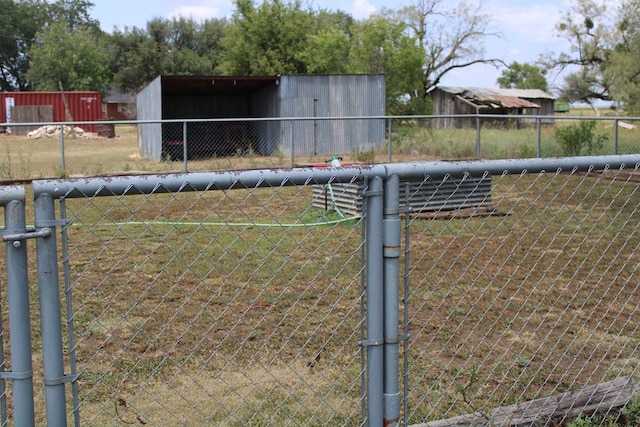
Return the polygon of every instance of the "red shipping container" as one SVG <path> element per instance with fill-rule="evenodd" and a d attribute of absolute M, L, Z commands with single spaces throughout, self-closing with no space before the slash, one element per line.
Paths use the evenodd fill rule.
<path fill-rule="evenodd" d="M 54 122 L 66 122 L 64 102 L 61 92 L 0 92 L 0 122 L 15 123 L 15 120 L 11 120 L 11 115 L 7 116 L 9 106 L 52 106 Z M 102 117 L 102 102 L 100 92 L 94 91 L 77 91 L 72 92 L 63 92 L 69 105 L 69 109 L 74 123 L 79 122 L 99 121 Z M 91 132 L 96 132 L 96 125 L 78 125 L 86 131 Z"/>

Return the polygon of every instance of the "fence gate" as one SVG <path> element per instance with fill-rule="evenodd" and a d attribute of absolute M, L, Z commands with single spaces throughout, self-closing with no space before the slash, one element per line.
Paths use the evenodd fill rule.
<path fill-rule="evenodd" d="M 60 230 L 61 242 L 51 238 L 38 242 L 40 290 L 43 301 L 43 334 L 58 342 L 44 342 L 47 409 L 47 420 L 62 424 L 70 408 L 65 402 L 65 382 L 73 387 L 75 422 L 87 425 L 123 424 L 176 425 L 326 424 L 359 425 L 366 419 L 364 366 L 365 352 L 381 347 L 368 337 L 363 305 L 366 274 L 380 278 L 364 269 L 364 226 L 362 215 L 344 215 L 331 198 L 325 208 L 314 207 L 314 187 L 367 180 L 360 169 L 337 171 L 313 169 L 304 171 L 262 171 L 44 181 L 34 182 L 37 231 L 50 226 Z M 63 292 L 52 291 L 59 272 L 49 253 L 61 246 Z M 55 319 L 61 305 L 65 307 L 67 320 Z"/>

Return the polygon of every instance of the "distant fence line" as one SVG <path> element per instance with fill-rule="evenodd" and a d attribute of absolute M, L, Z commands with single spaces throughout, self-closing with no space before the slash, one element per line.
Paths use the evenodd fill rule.
<path fill-rule="evenodd" d="M 300 158 L 343 156 L 366 160 L 376 154 L 387 162 L 397 161 L 401 155 L 422 155 L 451 159 L 479 158 L 498 159 L 503 158 L 556 157 L 576 154 L 563 152 L 555 140 L 553 128 L 576 122 L 595 121 L 601 125 L 596 131 L 603 134 L 608 142 L 596 152 L 580 153 L 584 155 L 614 155 L 640 152 L 637 135 L 640 117 L 527 116 L 478 114 L 474 115 L 337 117 L 240 118 L 148 120 L 51 123 L 0 123 L 0 129 L 33 128 L 40 126 L 52 126 L 61 130 L 55 134 L 60 142 L 60 172 L 66 172 L 66 141 L 71 137 L 62 128 L 71 126 L 80 127 L 87 126 L 112 129 L 114 135 L 116 125 L 131 125 L 137 128 L 138 151 L 142 158 L 154 161 L 168 161 L 182 165 L 183 172 L 190 172 L 190 161 L 231 156 L 270 156 L 277 155 L 288 162 L 279 166 L 293 167 Z M 443 128 L 439 122 L 460 125 Z"/>

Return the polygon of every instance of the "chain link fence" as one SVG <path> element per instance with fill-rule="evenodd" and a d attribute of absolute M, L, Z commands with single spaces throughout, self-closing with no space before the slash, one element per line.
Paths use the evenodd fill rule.
<path fill-rule="evenodd" d="M 361 419 L 361 355 L 357 343 L 361 333 L 361 226 L 358 218 L 347 218 L 312 207 L 312 185 L 257 188 L 240 185 L 224 190 L 217 188 L 213 176 L 210 189 L 193 192 L 186 177 L 183 189 L 164 195 L 161 187 L 149 194 L 62 200 L 66 218 L 74 223 L 68 229 L 69 289 L 74 295 L 73 321 L 75 328 L 78 368 L 83 378 L 80 388 L 81 423 L 87 425 L 118 425 L 124 423 L 159 425 L 354 425 Z M 126 193 L 138 193 L 135 185 Z"/>
<path fill-rule="evenodd" d="M 493 176 L 491 194 L 492 209 L 488 211 L 436 212 L 427 217 L 409 216 L 408 312 L 408 330 L 411 334 L 407 380 L 409 422 L 438 426 L 425 422 L 470 414 L 475 416 L 454 418 L 450 425 L 560 425 L 583 411 L 589 414 L 598 410 L 614 419 L 619 415 L 605 397 L 591 390 L 583 402 L 574 395 L 561 404 L 558 395 L 570 390 L 575 391 L 622 378 L 638 378 L 640 351 L 639 269 L 640 265 L 640 175 L 638 169 L 583 172 L 551 169 L 547 172 L 508 174 Z M 549 396 L 555 396 L 553 401 L 528 405 L 522 403 Z M 518 405 L 501 412 L 497 408 Z M 620 389 L 614 389 L 610 394 L 622 393 Z"/>
<path fill-rule="evenodd" d="M 523 158 L 631 154 L 640 152 L 638 118 L 573 116 L 556 115 L 526 118 L 510 116 L 480 115 L 459 116 L 360 117 L 344 118 L 298 118 L 179 120 L 151 122 L 96 122 L 92 124 L 109 130 L 98 132 L 82 132 L 83 122 L 73 127 L 54 123 L 43 126 L 27 137 L 16 130 L 30 128 L 37 124 L 0 124 L 14 130 L 13 134 L 0 134 L 0 179 L 7 181 L 22 179 L 85 176 L 97 176 L 116 173 L 154 173 L 306 166 L 329 163 L 334 156 L 341 157 L 344 164 L 366 164 L 403 161 Z M 568 129 L 571 140 L 581 141 L 576 145 L 566 141 L 561 134 Z M 447 117 L 454 127 L 440 127 L 443 117 Z"/>
<path fill-rule="evenodd" d="M 640 156 L 623 156 L 472 162 L 403 163 L 363 167 L 288 169 L 33 181 L 39 291 L 42 316 L 57 314 L 59 321 L 34 315 L 33 360 L 44 362 L 44 371 L 34 365 L 36 421 L 90 425 L 379 425 L 386 422 L 420 426 L 475 425 L 555 425 L 583 414 L 615 415 L 638 392 L 640 228 Z M 2 232 L 9 252 L 22 238 Z M 15 190 L 2 187 L 0 201 L 15 197 Z M 586 402 L 575 397 L 588 389 Z M 609 395 L 594 387 L 609 385 Z"/>

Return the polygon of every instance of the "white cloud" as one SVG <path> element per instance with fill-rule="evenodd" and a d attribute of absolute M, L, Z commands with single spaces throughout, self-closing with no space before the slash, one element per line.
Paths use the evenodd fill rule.
<path fill-rule="evenodd" d="M 555 30 L 555 26 L 559 20 L 564 7 L 560 4 L 554 3 L 525 4 L 499 1 L 489 3 L 487 8 L 482 11 L 489 14 L 493 17 L 494 24 L 507 40 L 525 38 L 530 42 L 540 44 L 552 42 L 557 39 Z"/>
<path fill-rule="evenodd" d="M 225 16 L 229 16 L 232 8 L 232 4 L 230 0 L 214 0 L 212 1 L 201 1 L 194 5 L 184 5 L 175 8 L 168 13 L 168 18 L 182 17 L 189 18 L 198 21 L 214 18 L 221 18 Z"/>
<path fill-rule="evenodd" d="M 349 11 L 355 19 L 363 19 L 368 17 L 377 11 L 377 8 L 367 0 L 354 0 L 351 7 L 351 11 Z"/>

